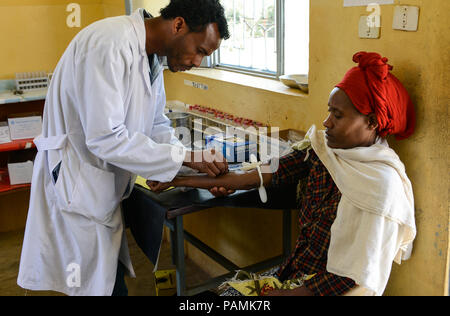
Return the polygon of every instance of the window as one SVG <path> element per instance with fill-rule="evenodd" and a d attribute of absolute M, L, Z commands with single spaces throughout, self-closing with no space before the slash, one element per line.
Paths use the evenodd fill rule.
<path fill-rule="evenodd" d="M 170 0 L 162 0 L 158 1 L 152 0 L 125 0 L 125 4 L 126 14 L 128 15 L 132 14 L 135 10 L 139 8 L 143 8 L 153 16 L 155 17 L 159 16 L 160 10 L 169 4 Z M 209 57 L 205 57 L 202 62 L 201 67 L 210 68 L 212 67 L 212 59 Z M 164 58 L 164 65 L 167 66 L 167 62 Z"/>
<path fill-rule="evenodd" d="M 147 10 L 151 15 L 156 16 L 154 17 L 159 16 L 159 13 L 162 8 L 169 4 L 169 0 L 161 0 L 157 1 L 153 0 L 125 0 L 125 6 L 127 14 L 130 14 L 139 8 L 143 8 Z"/>
<path fill-rule="evenodd" d="M 215 57 L 215 67 L 228 69 L 271 77 L 278 77 L 284 74 L 307 74 L 309 62 L 309 0 L 220 0 L 225 9 L 231 36 L 229 40 L 223 42 Z"/>

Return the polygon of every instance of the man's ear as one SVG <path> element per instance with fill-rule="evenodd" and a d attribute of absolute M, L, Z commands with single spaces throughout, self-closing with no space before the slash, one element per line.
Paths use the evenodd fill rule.
<path fill-rule="evenodd" d="M 175 35 L 184 34 L 188 32 L 188 27 L 183 17 L 177 17 L 173 19 L 172 24 L 172 31 L 173 35 Z"/>
<path fill-rule="evenodd" d="M 376 130 L 378 127 L 378 121 L 376 116 L 375 113 L 371 113 L 367 115 L 367 120 L 369 129 L 374 130 Z"/>

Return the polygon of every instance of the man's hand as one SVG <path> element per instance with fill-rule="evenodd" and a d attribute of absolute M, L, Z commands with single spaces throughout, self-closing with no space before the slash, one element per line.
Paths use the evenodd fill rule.
<path fill-rule="evenodd" d="M 226 160 L 221 153 L 216 152 L 215 149 L 210 149 L 196 152 L 190 151 L 187 152 L 184 164 L 185 165 L 190 168 L 198 170 L 201 173 L 205 173 L 212 177 L 216 177 L 228 173 L 228 164 Z"/>

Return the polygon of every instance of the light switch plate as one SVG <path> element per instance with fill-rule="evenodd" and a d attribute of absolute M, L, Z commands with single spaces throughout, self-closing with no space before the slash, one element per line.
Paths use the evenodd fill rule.
<path fill-rule="evenodd" d="M 394 30 L 413 31 L 417 31 L 418 27 L 419 13 L 419 7 L 411 6 L 396 6 L 394 13 L 393 28 Z"/>
<path fill-rule="evenodd" d="M 375 25 L 380 25 L 379 21 L 375 23 L 374 22 L 369 20 L 371 18 L 367 16 L 361 16 L 359 22 L 359 36 L 360 38 L 371 39 L 378 39 L 380 36 L 380 27 L 376 27 Z M 377 18 L 381 18 L 378 15 Z"/>

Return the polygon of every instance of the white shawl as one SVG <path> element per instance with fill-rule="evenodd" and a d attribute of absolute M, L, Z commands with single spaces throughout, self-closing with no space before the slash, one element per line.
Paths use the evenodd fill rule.
<path fill-rule="evenodd" d="M 369 147 L 361 147 L 350 149 L 332 149 L 327 146 L 324 131 L 317 131 L 313 125 L 304 139 L 311 141 L 311 146 L 331 175 L 342 195 L 338 208 L 336 218 L 331 228 L 331 239 L 328 254 L 327 271 L 335 274 L 353 279 L 358 285 L 371 291 L 375 295 L 382 295 L 388 281 L 393 261 L 399 264 L 410 257 L 412 249 L 412 244 L 416 234 L 414 214 L 414 200 L 411 184 L 405 172 L 405 167 L 395 152 L 391 149 L 386 141 L 380 138 L 377 143 Z"/>

